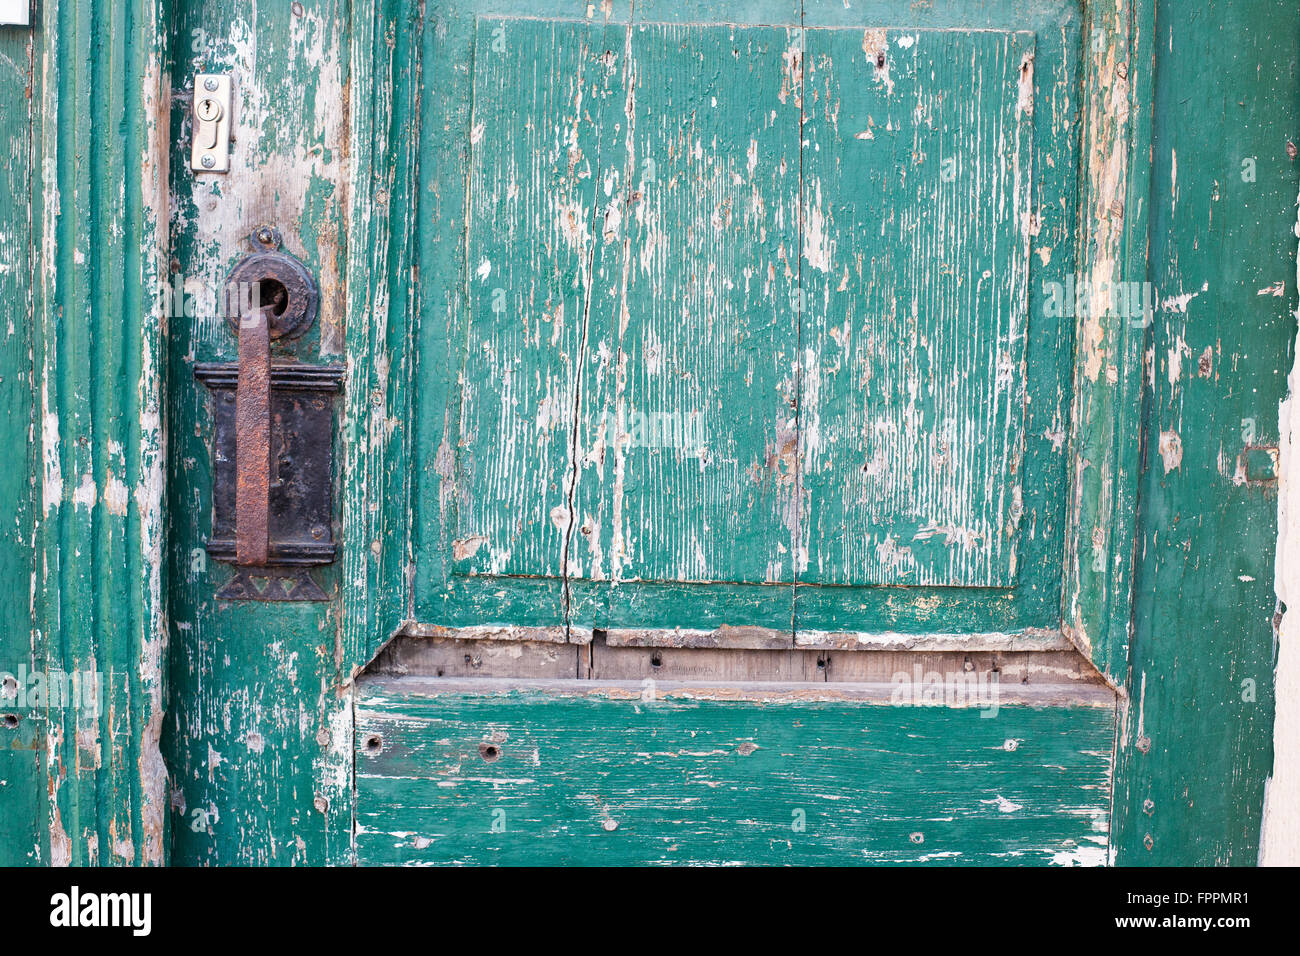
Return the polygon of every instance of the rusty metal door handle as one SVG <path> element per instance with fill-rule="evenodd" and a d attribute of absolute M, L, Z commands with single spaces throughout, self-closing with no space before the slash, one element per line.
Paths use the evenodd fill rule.
<path fill-rule="evenodd" d="M 281 251 L 282 238 L 277 230 L 263 225 L 250 238 L 255 250 L 233 269 L 228 279 L 228 295 L 237 296 L 238 308 L 230 310 L 238 338 L 238 368 L 236 394 L 235 564 L 246 566 L 266 566 L 270 560 L 270 511 L 272 419 L 271 400 L 271 340 L 299 335 L 315 321 L 319 293 L 309 272 L 297 259 Z"/>
<path fill-rule="evenodd" d="M 270 448 L 271 440 L 270 377 L 270 325 L 272 305 L 251 309 L 240 317 L 238 336 L 238 373 L 236 393 L 236 563 L 240 565 L 266 566 L 269 556 Z"/>

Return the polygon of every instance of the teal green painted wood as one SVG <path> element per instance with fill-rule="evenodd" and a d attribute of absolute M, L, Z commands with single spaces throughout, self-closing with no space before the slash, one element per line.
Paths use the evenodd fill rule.
<path fill-rule="evenodd" d="M 788 634 L 792 613 L 792 582 L 797 546 L 795 395 L 798 329 L 793 297 L 797 287 L 800 42 L 798 29 L 745 26 L 744 20 L 764 21 L 762 9 L 745 8 L 730 25 L 637 23 L 630 31 L 620 68 L 628 97 L 617 130 L 626 127 L 605 175 L 613 191 L 603 202 L 597 274 L 603 294 L 597 295 L 579 435 L 582 475 L 572 581 L 571 624 L 574 628 L 757 626 Z M 681 10 L 637 8 L 638 19 L 692 19 Z M 789 19 L 779 11 L 771 11 L 771 22 Z"/>
<path fill-rule="evenodd" d="M 571 514 L 575 476 L 573 427 L 591 310 L 592 266 L 598 223 L 594 212 L 602 178 L 601 122 L 617 95 L 604 24 L 480 18 L 475 36 L 466 250 L 470 274 L 466 299 L 467 338 L 463 347 L 459 439 L 456 457 L 457 533 L 452 545 L 455 574 L 563 578 L 573 524 Z"/>
<path fill-rule="evenodd" d="M 1016 584 L 1021 521 L 1029 261 L 1033 214 L 1029 204 L 1033 166 L 1034 36 L 1028 32 L 807 30 L 804 53 L 807 63 L 802 273 L 808 301 L 802 332 L 808 356 L 800 402 L 801 482 L 808 499 L 807 562 L 800 579 L 809 583 L 1008 587 Z"/>
<path fill-rule="evenodd" d="M 32 207 L 37 282 L 33 348 L 39 392 L 37 488 L 35 614 L 37 664 L 50 675 L 100 675 L 104 687 L 99 706 L 47 706 L 45 759 L 49 861 L 55 864 L 133 864 L 166 862 L 168 781 L 159 748 L 164 702 L 166 579 L 160 558 L 163 535 L 162 349 L 167 321 L 155 294 L 166 266 L 167 168 L 162 151 L 169 138 L 163 66 L 167 51 L 165 11 L 160 3 L 80 3 L 43 4 L 37 28 L 36 157 L 43 174 Z"/>
<path fill-rule="evenodd" d="M 1161 298 L 1153 329 L 1144 473 L 1139 501 L 1140 529 L 1128 712 L 1121 729 L 1117 768 L 1115 839 L 1119 864 L 1248 865 L 1256 863 L 1263 785 L 1272 765 L 1276 486 L 1245 483 L 1238 473 L 1239 455 L 1247 444 L 1276 444 L 1278 404 L 1284 393 L 1295 333 L 1295 198 L 1300 180 L 1293 144 L 1300 121 L 1299 24 L 1293 3 L 1260 1 L 1216 7 L 1212 18 L 1173 2 L 1157 4 L 1150 219 L 1150 277 Z M 1215 70 L 1198 69 L 1207 57 L 1217 57 Z"/>
<path fill-rule="evenodd" d="M 34 184 L 33 83 L 35 45 L 30 30 L 0 28 L 0 171 L 0 300 L 5 320 L 0 332 L 0 447 L 28 450 L 26 456 L 15 455 L 0 476 L 0 593 L 10 596 L 0 605 L 0 866 L 36 863 L 48 860 L 48 841 L 45 837 L 43 756 L 44 734 L 40 710 L 28 701 L 26 676 L 36 671 L 30 598 L 34 564 L 32 547 L 33 503 L 30 481 L 37 460 L 29 439 L 34 421 L 32 359 L 34 248 L 31 211 Z"/>
<path fill-rule="evenodd" d="M 419 354 L 420 400 L 410 402 L 410 424 L 388 448 L 390 463 L 399 473 L 411 465 L 411 494 L 409 510 L 382 509 L 386 535 L 383 547 L 403 554 L 402 576 L 394 581 L 397 593 L 407 595 L 399 622 L 413 616 L 456 623 L 477 619 L 505 623 L 509 618 L 483 581 L 465 580 L 467 594 L 448 587 L 457 523 L 454 476 L 460 417 L 459 346 L 465 335 L 464 295 L 468 279 L 464 249 L 466 213 L 466 176 L 468 162 L 474 34 L 473 3 L 446 2 L 427 10 L 438 29 L 430 29 L 427 20 L 417 31 L 415 50 L 422 69 L 440 78 L 442 95 L 421 98 L 411 129 L 417 136 L 418 189 L 413 190 L 422 224 L 415 237 L 416 267 L 421 275 L 445 275 L 446 282 L 419 286 L 415 312 L 405 320 L 413 335 L 409 351 Z M 539 582 L 547 593 L 523 605 L 536 608 L 536 624 L 562 628 L 562 592 L 551 582 Z M 371 630 L 358 637 L 354 667 L 369 661 L 393 631 Z M 376 603 L 392 604 L 393 591 L 376 593 Z M 407 585 L 405 560 L 408 548 L 414 579 Z M 442 158 L 441 162 L 420 163 L 425 150 Z M 471 610 L 475 598 L 482 598 L 482 611 Z"/>
<path fill-rule="evenodd" d="M 435 235 L 444 204 L 422 201 L 418 178 L 421 128 L 425 112 L 446 104 L 441 97 L 423 95 L 423 64 L 435 62 L 425 48 L 439 37 L 408 3 L 351 3 L 348 30 L 348 154 L 352 172 L 347 206 L 348 238 L 344 269 L 345 357 L 350 371 L 343 402 L 340 528 L 341 606 L 336 658 L 342 679 L 350 678 L 410 616 L 411 542 L 422 526 L 410 518 L 411 487 L 425 475 L 437 475 L 436 461 L 413 457 L 412 399 L 417 365 L 412 341 L 421 300 L 420 274 L 438 274 L 420 260 L 427 236 Z M 428 322 L 436 344 L 425 351 L 420 390 L 434 400 L 449 393 L 444 341 L 453 334 L 446 323 Z M 428 195 L 462 189 L 464 176 L 454 177 L 455 163 L 436 163 Z M 417 546 L 416 553 L 440 562 L 445 549 L 433 544 Z M 456 283 L 439 284 L 426 295 L 455 296 Z M 446 76 L 454 76 L 459 68 L 454 57 L 442 65 Z M 443 542 L 441 522 L 434 529 L 434 541 Z M 450 252 L 446 245 L 437 247 L 445 258 Z"/>
<path fill-rule="evenodd" d="M 1154 6 L 1150 0 L 1108 0 L 1088 5 L 1085 29 L 1084 77 L 1091 88 L 1109 92 L 1086 100 L 1083 119 L 1084 156 L 1076 285 L 1090 292 L 1088 303 L 1076 316 L 1076 369 L 1069 445 L 1072 467 L 1062 619 L 1064 630 L 1113 686 L 1123 686 L 1127 678 L 1133 611 L 1133 584 L 1142 419 L 1142 357 L 1150 344 L 1153 300 L 1139 284 L 1137 302 L 1126 304 L 1113 288 L 1130 289 L 1147 278 L 1152 102 Z"/>
<path fill-rule="evenodd" d="M 952 440 L 1002 474 L 969 477 L 954 507 L 970 511 L 982 490 L 1001 496 L 997 520 L 979 514 L 983 557 L 920 583 L 1006 585 L 1025 563 L 1024 588 L 1014 597 L 989 586 L 954 596 L 917 592 L 915 601 L 869 588 L 809 595 L 793 626 L 790 589 L 749 587 L 790 581 L 799 567 L 808 583 L 919 583 L 883 570 L 874 546 L 840 519 L 867 507 L 860 453 L 820 446 L 818 396 L 801 410 L 800 348 L 829 371 L 828 429 L 843 422 L 842 445 L 863 444 L 856 419 L 840 408 L 858 386 L 852 368 L 836 379 L 825 302 L 854 295 L 831 282 L 810 300 L 801 250 L 827 264 L 826 212 L 799 210 L 803 162 L 835 191 L 854 180 L 835 163 L 842 144 L 865 145 L 840 130 L 826 91 L 805 91 L 809 70 L 831 83 L 830 51 L 812 66 L 803 31 L 752 26 L 658 25 L 654 19 L 736 19 L 734 10 L 639 11 L 629 31 L 620 9 L 575 22 L 483 18 L 492 5 L 446 6 L 429 61 L 453 84 L 422 119 L 422 150 L 450 161 L 420 166 L 425 195 L 439 196 L 433 230 L 422 230 L 421 276 L 439 275 L 417 335 L 416 431 L 411 453 L 421 455 L 413 499 L 414 619 L 433 626 L 492 625 L 575 629 L 669 626 L 758 626 L 779 631 L 924 631 L 938 609 L 956 630 L 1001 631 L 1051 627 L 1059 620 L 1059 560 L 1070 334 L 1059 315 L 1025 324 L 1025 310 L 1042 303 L 1027 287 L 1030 232 L 1036 240 L 1034 278 L 1063 279 L 1068 263 L 1076 146 L 1070 99 L 1076 88 L 1077 18 L 1069 5 L 1047 4 L 1033 10 L 1034 37 L 1019 33 L 1000 82 L 972 76 L 975 110 L 1011 118 L 1004 135 L 984 138 L 971 167 L 998 169 L 998 188 L 1021 213 L 976 241 L 1001 279 L 968 303 L 962 282 L 935 307 L 937 328 L 955 328 L 957 300 L 1019 326 L 989 333 L 1006 348 L 951 343 L 933 378 L 957 374 L 942 363 L 988 359 L 947 404 L 983 407 L 982 389 L 998 396 L 987 435 L 974 426 Z M 962 565 L 959 522 L 919 513 L 926 486 L 951 486 L 914 461 L 908 440 L 889 462 L 906 528 L 905 554 Z M 892 90 L 881 111 L 882 136 L 901 142 L 907 92 Z M 568 84 L 562 97 L 519 64 L 556 56 L 579 58 L 547 69 Z M 865 57 L 862 27 L 809 33 L 837 37 L 844 57 Z M 997 44 L 982 33 L 935 33 L 935 62 L 947 62 L 939 44 Z M 875 150 L 882 183 L 912 167 L 883 148 Z M 856 256 L 894 260 L 864 224 Z M 1033 180 L 1030 139 L 1050 157 L 1040 183 Z M 971 18 L 982 28 L 1016 21 L 1002 8 Z M 860 209 L 829 193 L 850 233 Z M 946 27 L 962 19 L 947 6 L 920 19 Z M 820 526 L 817 568 L 806 566 L 812 521 Z M 371 545 L 381 557 L 404 543 L 396 533 Z M 902 384 L 879 402 L 901 416 Z M 964 193 L 976 208 L 1000 208 L 977 189 Z M 800 458 L 820 469 L 800 491 Z M 1021 557 L 1016 539 L 1021 518 L 1032 528 Z M 459 161 L 468 169 L 468 188 L 446 172 Z M 937 127 L 956 129 L 956 106 L 937 119 Z M 1032 108 L 1035 69 L 1041 77 L 1042 108 Z M 800 455 L 801 415 L 813 430 Z M 902 349 L 884 365 L 909 366 Z M 798 17 L 773 7 L 766 20 Z M 532 265 L 510 282 L 514 261 Z M 981 70 L 988 51 L 970 51 Z"/>
<path fill-rule="evenodd" d="M 390 446 L 389 461 L 410 454 L 422 464 L 413 474 L 414 504 L 409 513 L 388 512 L 393 527 L 384 547 L 410 551 L 414 565 L 410 618 L 442 625 L 500 625 L 564 630 L 566 597 L 562 568 L 572 485 L 572 424 L 588 295 L 578 293 L 591 269 L 589 237 L 594 227 L 576 212 L 576 197 L 595 197 L 592 164 L 598 164 L 595 119 L 608 70 L 595 58 L 604 52 L 604 31 L 626 14 L 613 7 L 598 11 L 588 23 L 579 3 L 568 11 L 575 23 L 563 28 L 578 45 L 559 55 L 583 58 L 585 83 L 597 84 L 585 103 L 570 100 L 575 167 L 570 173 L 566 151 L 561 163 L 503 148 L 516 134 L 508 110 L 517 105 L 509 96 L 494 103 L 474 99 L 475 82 L 501 83 L 510 63 L 527 52 L 530 31 L 552 32 L 546 24 L 491 21 L 476 27 L 476 16 L 556 14 L 549 5 L 533 11 L 511 3 L 444 3 L 408 28 L 422 35 L 421 70 L 437 74 L 446 85 L 439 96 L 422 98 L 419 111 L 420 211 L 416 261 L 420 276 L 443 277 L 420 285 L 416 358 L 421 384 L 414 405 L 415 427 Z M 476 275 L 486 256 L 469 264 L 469 245 L 500 243 L 526 249 L 533 238 L 513 217 L 531 217 L 530 224 L 554 228 L 555 247 L 538 244 L 521 254 L 535 262 L 550 262 L 552 254 L 572 266 L 565 279 L 555 272 L 544 281 L 553 300 L 549 310 L 531 277 L 510 286 Z M 508 355 L 469 353 L 466 343 L 490 341 L 493 335 L 531 337 L 530 354 L 541 356 L 550 383 L 522 368 L 515 376 L 522 410 L 502 398 L 502 364 L 516 361 Z M 544 577 L 490 576 L 492 547 L 484 530 L 491 531 L 499 557 L 518 547 L 537 558 Z M 501 472 L 510 462 L 492 444 L 516 435 L 537 466 L 526 478 Z M 533 163 L 562 190 L 550 197 L 541 182 L 522 178 L 499 184 L 494 183 L 496 162 L 526 169 Z M 522 104 L 558 112 L 538 78 L 529 75 L 520 80 L 540 98 Z M 511 302 L 527 307 L 531 332 L 511 328 L 512 313 L 492 309 Z M 481 127 L 480 136 L 502 146 L 501 155 L 473 149 L 474 129 Z M 369 631 L 363 664 L 393 632 Z M 484 164 L 476 199 L 467 190 L 467 172 L 476 162 Z M 567 212 L 538 219 L 544 203 L 568 197 Z M 507 521 L 498 494 L 529 502 Z M 479 33 L 486 79 L 476 79 L 476 29 Z M 543 350 L 558 329 L 564 346 L 553 353 Z M 586 258 L 564 245 L 566 237 L 587 248 Z M 533 432 L 526 436 L 511 430 L 526 417 Z M 485 218 L 492 203 L 503 203 L 495 221 Z M 486 117 L 478 122 L 470 112 L 476 101 Z M 570 76 L 569 92 L 589 91 Z M 496 256 L 498 278 L 510 261 Z M 553 312 L 564 302 L 559 326 Z"/>
<path fill-rule="evenodd" d="M 341 652 L 331 603 L 273 604 L 216 601 L 215 594 L 231 569 L 207 558 L 203 547 L 211 531 L 211 425 L 207 390 L 192 378 L 193 362 L 234 359 L 237 344 L 215 298 L 230 268 L 249 251 L 247 237 L 260 224 L 274 225 L 317 278 L 321 293 L 319 321 L 298 347 L 298 360 L 315 363 L 337 360 L 343 350 L 345 242 L 344 171 L 348 23 L 343 5 L 329 2 L 278 5 L 236 2 L 178 5 L 174 25 L 172 178 L 172 268 L 191 298 L 188 313 L 172 318 L 169 348 L 170 494 L 168 560 L 171 573 L 171 696 L 164 746 L 172 779 L 173 863 L 286 865 L 348 858 L 350 805 L 350 729 L 351 705 L 341 690 Z M 237 97 L 231 174 L 194 175 L 189 169 L 189 98 L 195 71 L 231 72 Z M 338 568 L 318 572 L 318 581 L 332 598 L 338 593 Z M 366 389 L 364 373 L 343 387 Z"/>
<path fill-rule="evenodd" d="M 625 581 L 616 585 L 605 582 L 571 581 L 571 630 L 577 635 L 589 628 L 616 629 L 667 629 L 684 628 L 700 630 L 745 629 L 790 643 L 794 604 L 793 590 L 788 585 L 655 582 Z"/>
<path fill-rule="evenodd" d="M 1008 478 L 1021 497 L 1006 512 L 1018 516 L 1014 588 L 797 587 L 795 632 L 800 643 L 859 642 L 874 633 L 1010 632 L 1027 639 L 1060 625 L 1060 555 L 1065 540 L 1066 438 L 1070 416 L 1072 319 L 1046 308 L 1050 288 L 1064 285 L 1073 270 L 1079 154 L 1078 108 L 1083 92 L 1079 65 L 1080 21 L 1076 3 L 1046 3 L 1007 6 L 940 3 L 908 13 L 909 30 L 887 31 L 886 68 L 878 71 L 862 49 L 868 35 L 845 29 L 862 23 L 897 24 L 885 2 L 845 11 L 839 3 L 808 3 L 806 11 L 808 134 L 824 141 L 805 173 L 808 182 L 837 170 L 825 157 L 896 145 L 905 134 L 942 141 L 944 135 L 918 122 L 898 81 L 915 85 L 914 95 L 932 87 L 904 73 L 909 57 L 926 55 L 919 41 L 954 44 L 971 29 L 1011 34 L 1033 30 L 1032 173 L 1029 189 L 1028 286 L 1026 290 L 1023 365 L 1013 362 L 1011 379 L 1025 394 L 1011 418 L 1022 438 L 1009 446 L 1020 461 Z M 866 572 L 869 558 L 857 543 L 863 532 L 837 537 L 837 522 L 883 507 L 876 493 L 896 482 L 895 471 L 940 488 L 946 479 L 925 477 L 908 463 L 928 453 L 907 444 L 872 460 L 866 435 L 851 427 L 870 412 L 887 420 L 897 402 L 881 401 L 888 376 L 855 387 L 851 370 L 869 373 L 892 341 L 882 328 L 867 349 L 873 314 L 882 310 L 867 297 L 874 285 L 876 298 L 910 268 L 910 238 L 895 227 L 905 217 L 938 208 L 935 199 L 875 203 L 870 191 L 843 199 L 841 268 L 833 275 L 805 266 L 805 280 L 822 291 L 810 289 L 804 343 L 818 377 L 805 390 L 801 430 L 825 447 L 809 457 L 810 552 L 843 581 Z M 979 193 L 987 179 L 951 164 L 952 183 L 947 183 L 933 145 L 927 150 L 907 150 L 869 166 L 842 160 L 842 179 L 869 171 L 880 180 L 874 191 L 914 189 L 928 175 L 935 197 Z M 838 87 L 839 58 L 812 55 L 813 46 L 843 45 L 851 75 L 855 58 L 866 79 L 828 97 L 827 86 Z M 894 546 L 912 549 L 912 560 L 926 548 L 948 551 L 945 535 L 916 540 L 900 535 Z M 925 349 L 918 348 L 918 358 L 894 362 L 899 374 L 926 380 Z M 918 408 L 980 386 L 924 388 Z M 844 250 L 868 250 L 878 262 L 860 267 Z M 857 472 L 825 464 L 856 453 Z M 976 102 L 998 103 L 994 86 L 986 81 Z M 857 311 L 858 327 L 845 337 L 842 317 Z M 953 457 L 980 455 L 950 441 Z M 853 109 L 866 112 L 859 127 L 847 119 Z M 857 223 L 874 217 L 881 223 L 876 233 Z M 840 290 L 845 265 L 854 284 Z M 930 229 L 922 215 L 912 233 Z M 844 314 L 833 324 L 828 305 Z M 940 123 L 945 108 L 924 122 Z M 856 493 L 834 493 L 838 483 Z"/>
<path fill-rule="evenodd" d="M 790 28 L 646 23 L 633 26 L 618 63 L 625 90 L 614 130 L 623 130 L 601 172 L 605 187 L 597 213 L 601 240 L 598 274 L 579 439 L 582 472 L 570 577 L 598 581 L 788 583 L 792 580 L 797 546 L 794 418 L 797 317 L 791 302 L 797 285 L 799 132 L 799 31 Z M 789 588 L 769 595 L 788 620 Z"/>
<path fill-rule="evenodd" d="M 931 862 L 953 864 L 1066 864 L 1102 862 L 1106 852 L 1113 708 L 1003 708 L 990 720 L 975 709 L 824 703 L 640 700 L 634 685 L 625 700 L 532 691 L 436 694 L 399 679 L 361 684 L 357 715 L 357 850 L 361 864 L 487 863 L 545 865 L 704 863 L 878 864 Z"/>
<path fill-rule="evenodd" d="M 4 705 L 3 714 L 16 716 L 20 722 L 11 727 L 7 721 L 0 730 L 0 842 L 0 865 L 8 867 L 38 865 L 48 863 L 49 842 L 45 827 L 46 811 L 44 776 L 45 724 L 33 709 L 21 712 L 10 702 Z"/>

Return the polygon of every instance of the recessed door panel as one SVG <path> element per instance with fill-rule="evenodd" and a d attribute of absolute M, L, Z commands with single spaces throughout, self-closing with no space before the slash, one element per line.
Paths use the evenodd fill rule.
<path fill-rule="evenodd" d="M 633 28 L 621 68 L 627 91 L 620 155 L 602 171 L 608 200 L 602 226 L 583 418 L 579 522 L 570 574 L 595 581 L 791 582 L 797 531 L 795 371 L 798 329 L 791 295 L 797 289 L 799 151 L 798 30 L 793 28 L 644 23 Z"/>
<path fill-rule="evenodd" d="M 454 556 L 459 573 L 559 577 L 563 571 L 574 482 L 574 427 L 593 290 L 592 269 L 597 237 L 597 206 L 601 196 L 600 120 L 605 106 L 619 96 L 615 56 L 606 49 L 604 25 L 579 22 L 484 18 L 478 21 L 474 46 L 473 110 L 467 135 L 470 143 L 465 306 L 468 328 L 461 358 L 459 439 L 456 458 L 457 522 Z"/>
<path fill-rule="evenodd" d="M 1033 34 L 988 31 L 816 30 L 806 31 L 807 83 L 803 185 L 804 382 L 800 412 L 802 480 L 808 503 L 808 559 L 799 580 L 818 583 L 1006 586 L 1015 582 L 1017 534 L 1023 499 L 1018 472 L 1023 446 L 1033 99 Z"/>
<path fill-rule="evenodd" d="M 414 404 L 421 461 L 412 516 L 413 620 L 434 626 L 538 626 L 566 640 L 572 629 L 756 627 L 813 641 L 842 632 L 1004 631 L 1057 625 L 1072 344 L 1069 320 L 1045 313 L 1037 286 L 1064 280 L 1073 260 L 1078 11 L 991 9 L 969 17 L 949 3 L 905 28 L 865 26 L 839 11 L 749 23 L 697 22 L 681 11 L 614 9 L 582 19 L 499 15 L 484 2 L 458 11 L 425 68 L 444 71 L 457 92 L 429 105 L 421 130 L 422 242 Z"/>

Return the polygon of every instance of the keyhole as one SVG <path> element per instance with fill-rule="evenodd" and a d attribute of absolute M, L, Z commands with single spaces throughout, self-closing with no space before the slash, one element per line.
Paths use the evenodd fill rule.
<path fill-rule="evenodd" d="M 215 100 L 210 98 L 206 98 L 200 101 L 196 109 L 196 116 L 203 122 L 208 123 L 217 121 L 222 116 L 222 109 L 220 104 Z"/>
<path fill-rule="evenodd" d="M 288 291 L 282 283 L 273 278 L 265 278 L 256 283 L 257 301 L 260 307 L 270 306 L 272 314 L 277 317 L 283 315 L 287 307 L 288 301 Z"/>

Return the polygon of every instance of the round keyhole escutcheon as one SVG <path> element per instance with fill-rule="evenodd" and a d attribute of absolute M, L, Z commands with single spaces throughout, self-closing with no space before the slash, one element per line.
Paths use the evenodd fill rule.
<path fill-rule="evenodd" d="M 227 318 L 237 333 L 242 312 L 260 308 L 267 311 L 269 336 L 273 339 L 297 337 L 310 328 L 317 315 L 319 295 L 317 286 L 306 266 L 295 257 L 280 250 L 280 237 L 277 231 L 268 227 L 261 227 L 252 236 L 255 251 L 236 264 L 227 278 Z"/>

